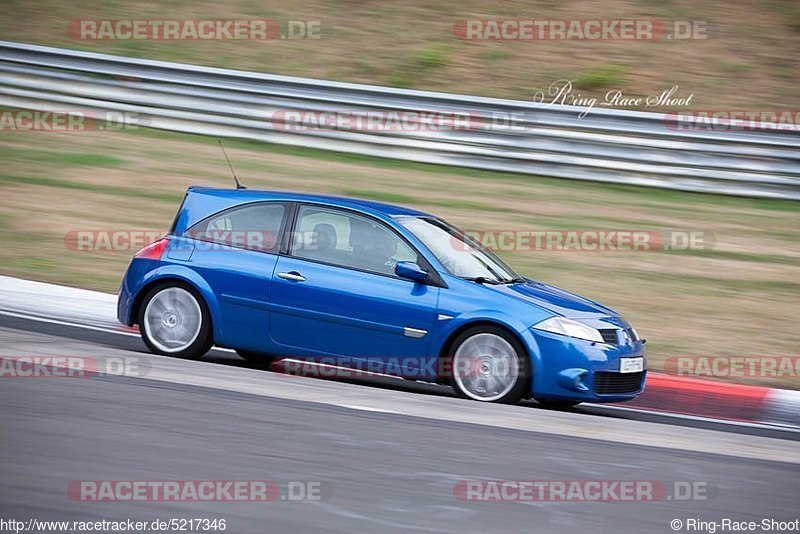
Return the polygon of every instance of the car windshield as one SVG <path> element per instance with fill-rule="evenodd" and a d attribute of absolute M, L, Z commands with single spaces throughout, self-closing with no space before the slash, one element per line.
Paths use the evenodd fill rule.
<path fill-rule="evenodd" d="M 413 234 L 430 250 L 449 273 L 462 278 L 491 283 L 506 283 L 520 280 L 519 276 L 509 267 L 490 251 L 460 230 L 439 219 L 428 217 L 400 217 L 397 221 Z"/>

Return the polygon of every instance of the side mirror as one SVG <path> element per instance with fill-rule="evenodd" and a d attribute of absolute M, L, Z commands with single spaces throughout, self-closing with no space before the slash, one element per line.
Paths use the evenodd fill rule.
<path fill-rule="evenodd" d="M 428 276 L 428 273 L 421 268 L 417 263 L 408 261 L 401 261 L 396 264 L 395 270 L 395 274 L 400 277 L 418 282 L 425 280 Z"/>

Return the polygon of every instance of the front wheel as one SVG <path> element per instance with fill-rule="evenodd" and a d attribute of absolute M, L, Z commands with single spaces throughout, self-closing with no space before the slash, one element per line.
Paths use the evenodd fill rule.
<path fill-rule="evenodd" d="M 451 366 L 451 382 L 457 394 L 462 397 L 483 402 L 515 403 L 528 393 L 527 388 L 530 376 L 530 365 L 526 352 L 518 340 L 502 328 L 490 326 L 478 326 L 467 330 L 459 335 L 451 346 L 448 356 Z"/>
<path fill-rule="evenodd" d="M 213 343 L 210 315 L 202 298 L 193 290 L 187 287 L 167 283 L 151 289 L 145 297 L 140 310 L 139 325 L 144 342 L 153 353 L 191 359 L 196 359 L 207 353 Z"/>

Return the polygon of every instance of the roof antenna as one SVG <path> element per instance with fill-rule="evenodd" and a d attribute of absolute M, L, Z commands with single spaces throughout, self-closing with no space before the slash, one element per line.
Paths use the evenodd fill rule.
<path fill-rule="evenodd" d="M 236 189 L 246 189 L 246 187 L 242 185 L 239 181 L 231 162 L 226 152 L 221 138 L 218 138 L 218 141 L 221 148 L 224 156 L 228 164 L 234 179 L 236 185 Z"/>

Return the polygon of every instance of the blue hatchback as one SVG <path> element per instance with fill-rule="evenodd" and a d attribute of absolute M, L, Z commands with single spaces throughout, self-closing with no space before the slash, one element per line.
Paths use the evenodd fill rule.
<path fill-rule="evenodd" d="M 138 324 L 145 343 L 154 353 L 191 358 L 201 357 L 214 345 L 235 349 L 243 357 L 258 364 L 285 357 L 401 375 L 406 378 L 450 384 L 460 396 L 480 401 L 513 402 L 527 397 L 552 406 L 569 406 L 583 401 L 614 402 L 629 400 L 642 393 L 646 372 L 644 341 L 619 314 L 593 301 L 519 275 L 473 239 L 437 217 L 411 209 L 364 200 L 295 193 L 190 187 L 168 235 L 136 253 L 121 284 L 117 318 L 126 325 Z"/>

